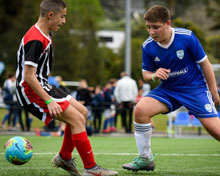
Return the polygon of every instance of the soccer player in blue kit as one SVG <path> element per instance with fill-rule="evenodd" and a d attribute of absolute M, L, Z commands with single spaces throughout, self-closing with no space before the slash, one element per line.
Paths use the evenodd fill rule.
<path fill-rule="evenodd" d="M 161 80 L 160 85 L 151 91 L 149 93 L 146 97 L 142 98 L 136 106 L 134 112 L 134 122 L 136 143 L 139 154 L 139 156 L 130 163 L 125 164 L 121 167 L 125 169 L 134 171 L 145 170 L 147 171 L 154 170 L 155 166 L 154 161 L 154 156 L 151 151 L 151 139 L 152 127 L 150 122 L 152 117 L 158 114 L 164 113 L 168 113 L 177 109 L 182 106 L 186 107 L 191 114 L 198 118 L 204 127 L 216 140 L 220 141 L 220 120 L 216 110 L 215 105 L 219 105 L 220 101 L 213 69 L 200 43 L 192 31 L 181 28 L 175 28 L 171 27 L 170 13 L 167 8 L 159 5 L 154 5 L 145 13 L 144 17 L 149 35 L 148 39 L 142 44 L 142 74 L 145 81 L 154 81 Z"/>

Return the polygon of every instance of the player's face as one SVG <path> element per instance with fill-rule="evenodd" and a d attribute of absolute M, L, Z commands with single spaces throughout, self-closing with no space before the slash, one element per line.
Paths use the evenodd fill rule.
<path fill-rule="evenodd" d="M 153 41 L 160 42 L 162 44 L 167 44 L 165 43 L 169 42 L 169 35 L 170 21 L 169 21 L 166 23 L 156 22 L 152 22 L 146 21 L 146 24 L 149 35 L 155 40 Z"/>
<path fill-rule="evenodd" d="M 66 8 L 62 9 L 59 13 L 53 13 L 52 11 L 50 22 L 49 21 L 50 26 L 50 30 L 55 32 L 56 31 L 64 24 L 66 23 Z"/>

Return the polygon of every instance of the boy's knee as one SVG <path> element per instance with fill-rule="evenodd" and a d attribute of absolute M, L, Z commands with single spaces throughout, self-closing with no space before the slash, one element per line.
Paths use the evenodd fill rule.
<path fill-rule="evenodd" d="M 85 123 L 86 121 L 83 114 L 81 114 L 76 118 L 75 122 L 76 120 L 76 123 L 80 123 L 81 125 L 85 126 Z"/>
<path fill-rule="evenodd" d="M 136 106 L 134 110 L 134 114 L 135 118 L 137 118 L 141 116 L 142 116 L 143 112 L 143 110 L 140 106 Z"/>
<path fill-rule="evenodd" d="M 86 127 L 85 126 L 85 119 L 83 115 L 82 114 L 78 114 L 80 115 L 77 115 L 77 117 L 71 117 L 68 123 L 68 124 L 74 128 L 75 130 L 76 128 L 79 129 Z"/>
<path fill-rule="evenodd" d="M 149 114 L 147 114 L 145 109 L 142 108 L 144 107 L 137 106 L 136 108 L 135 106 L 134 113 L 134 121 L 138 123 L 144 123 L 150 120 L 150 118 Z"/>
<path fill-rule="evenodd" d="M 68 111 L 64 113 L 63 120 L 64 121 L 70 125 L 70 126 L 74 126 L 77 127 L 77 125 L 83 126 L 81 124 L 85 125 L 83 124 L 85 124 L 85 120 L 84 116 L 81 112 L 77 111 L 73 111 L 73 109 L 69 109 Z"/>

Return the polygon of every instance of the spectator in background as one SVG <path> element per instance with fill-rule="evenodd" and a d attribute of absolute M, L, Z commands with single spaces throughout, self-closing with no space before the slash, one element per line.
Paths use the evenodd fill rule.
<path fill-rule="evenodd" d="M 71 94 L 71 92 L 68 88 L 63 80 L 64 79 L 60 76 L 55 76 L 55 78 L 58 84 L 58 88 L 59 88 L 68 94 Z"/>
<path fill-rule="evenodd" d="M 86 124 L 86 130 L 88 135 L 92 135 L 93 132 L 92 125 L 93 118 L 90 104 L 91 104 L 92 97 L 92 93 L 89 88 L 86 80 L 85 79 L 81 79 L 83 80 L 80 80 L 79 87 L 77 90 L 76 96 L 76 100 L 77 100 L 87 108 L 88 112 L 86 123 L 85 126 Z"/>
<path fill-rule="evenodd" d="M 93 97 L 92 96 L 91 106 L 94 119 L 93 118 L 94 124 L 94 131 L 95 133 L 99 133 L 101 128 L 102 120 L 103 107 L 104 97 L 101 86 L 99 85 L 98 84 L 95 88 L 95 91 Z"/>
<path fill-rule="evenodd" d="M 112 104 L 111 108 L 112 110 L 112 115 L 114 115 L 114 127 L 115 127 L 114 131 L 118 131 L 116 130 L 117 126 L 117 120 L 118 116 L 120 113 L 120 107 L 119 109 L 118 104 L 115 97 L 114 93 L 117 82 L 117 79 L 115 78 L 111 78 L 110 80 L 111 88 Z M 121 123 L 122 125 L 122 120 Z"/>
<path fill-rule="evenodd" d="M 8 74 L 7 78 L 4 83 L 2 91 L 3 102 L 6 104 L 7 110 L 6 114 L 5 114 L 1 123 L 2 127 L 5 128 L 5 122 L 8 121 L 8 129 L 12 128 L 11 127 L 10 124 L 11 126 L 11 116 L 12 116 L 14 112 L 13 105 L 13 91 L 14 93 L 13 87 L 15 87 L 16 82 L 15 82 L 16 80 L 15 75 L 10 73 L 11 74 Z M 14 118 L 16 118 L 15 116 Z"/>
<path fill-rule="evenodd" d="M 151 89 L 151 85 L 149 83 L 145 83 L 141 78 L 138 82 L 139 86 L 139 89 L 142 89 L 142 95 L 143 97 L 147 95 L 150 91 Z"/>
<path fill-rule="evenodd" d="M 87 107 L 89 107 L 91 102 L 91 93 L 88 87 L 87 81 L 84 79 L 82 79 L 79 84 L 79 87 L 77 91 L 76 98 L 80 103 Z"/>
<path fill-rule="evenodd" d="M 21 109 L 18 105 L 16 95 L 16 78 L 14 74 L 9 74 L 5 82 L 4 81 L 3 94 L 3 98 L 4 102 L 7 106 L 8 111 L 5 115 L 2 121 L 2 125 L 4 128 L 4 124 L 7 119 L 8 121 L 8 129 L 11 130 L 17 130 L 17 120 L 19 120 L 19 127 L 20 127 L 22 131 L 24 131 L 24 127 L 21 114 Z M 12 129 L 11 126 L 11 122 L 12 124 Z M 13 117 L 13 119 L 10 118 Z"/>
<path fill-rule="evenodd" d="M 113 128 L 114 123 L 114 119 L 111 115 L 111 106 L 112 102 L 111 91 L 111 86 L 110 82 L 108 82 L 105 84 L 104 91 L 104 116 L 105 120 L 104 121 L 103 128 L 102 132 L 105 133 L 109 133 L 111 128 Z M 108 127 L 109 124 L 109 129 Z"/>
<path fill-rule="evenodd" d="M 138 91 L 138 95 L 137 95 L 136 99 L 135 103 L 136 101 L 136 105 L 141 99 L 142 97 L 143 99 L 143 89 L 140 88 Z"/>
<path fill-rule="evenodd" d="M 125 128 L 125 132 L 127 133 L 131 133 L 132 132 L 133 114 L 133 106 L 135 102 L 136 98 L 138 94 L 138 89 L 136 81 L 128 76 L 126 72 L 123 72 L 120 74 L 121 78 L 122 79 L 119 79 L 115 88 L 114 94 L 117 102 L 118 103 L 120 104 L 120 109 L 121 115 L 123 122 L 123 127 Z M 128 117 L 127 115 L 128 112 Z"/>

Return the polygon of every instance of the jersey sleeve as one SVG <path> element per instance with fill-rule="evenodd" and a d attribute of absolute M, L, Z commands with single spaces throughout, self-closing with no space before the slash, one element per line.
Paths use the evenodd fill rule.
<path fill-rule="evenodd" d="M 146 48 L 142 46 L 142 71 L 152 71 L 152 72 L 156 70 L 155 65 L 154 65 L 152 57 L 149 55 Z"/>
<path fill-rule="evenodd" d="M 194 34 L 192 31 L 191 36 L 189 43 L 190 48 L 189 46 L 189 48 L 193 57 L 194 60 L 198 63 L 200 63 L 206 59 L 206 54 L 201 44 L 197 38 Z"/>
<path fill-rule="evenodd" d="M 29 42 L 24 46 L 25 56 L 25 65 L 30 65 L 36 67 L 37 67 L 39 59 L 41 55 L 43 50 L 43 46 L 42 42 L 41 42 L 37 40 L 34 40 Z"/>

